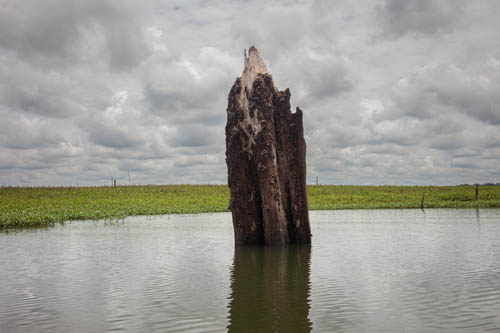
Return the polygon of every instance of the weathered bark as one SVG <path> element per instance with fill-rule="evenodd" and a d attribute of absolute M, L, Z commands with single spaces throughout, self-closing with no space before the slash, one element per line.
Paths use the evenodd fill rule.
<path fill-rule="evenodd" d="M 296 113 L 290 112 L 290 90 L 280 91 L 274 86 L 272 77 L 268 72 L 266 66 L 255 48 L 251 46 L 248 57 L 245 53 L 245 66 L 242 76 L 237 78 L 229 94 L 228 100 L 226 134 L 226 160 L 228 168 L 228 184 L 230 188 L 230 208 L 232 213 L 236 244 L 259 244 L 280 245 L 288 243 L 310 244 L 311 239 L 308 210 L 306 182 L 306 164 L 305 157 L 306 147 L 303 134 L 302 112 L 298 107 Z"/>

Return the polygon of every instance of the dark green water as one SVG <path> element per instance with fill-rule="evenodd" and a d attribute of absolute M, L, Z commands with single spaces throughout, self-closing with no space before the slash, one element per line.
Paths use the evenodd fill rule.
<path fill-rule="evenodd" d="M 268 331 L 299 332 L 420 331 L 459 332 L 500 331 L 500 210 L 365 210 L 310 212 L 314 244 L 310 247 L 264 248 L 260 247 L 234 247 L 230 214 L 215 214 L 145 218 L 136 217 L 115 223 L 86 221 L 69 223 L 47 229 L 0 233 L 0 332 L 39 332 L 166 331 L 173 332 Z"/>

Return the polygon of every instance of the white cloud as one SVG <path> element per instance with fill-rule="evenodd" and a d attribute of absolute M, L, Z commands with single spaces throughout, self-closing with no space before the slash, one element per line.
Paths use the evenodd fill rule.
<path fill-rule="evenodd" d="M 291 88 L 293 108 L 298 105 L 304 112 L 310 182 L 318 175 L 321 183 L 387 184 L 448 184 L 499 181 L 500 131 L 500 43 L 498 39 L 500 6 L 496 2 L 434 1 L 288 1 L 193 1 L 176 4 L 156 0 L 107 2 L 99 1 L 72 2 L 57 0 L 31 1 L 11 1 L 0 5 L 0 152 L 0 184 L 105 184 L 112 177 L 126 180 L 130 171 L 134 183 L 224 183 L 226 179 L 224 132 L 228 92 L 236 77 L 242 73 L 242 49 L 254 44 L 259 48 L 279 89 Z"/>

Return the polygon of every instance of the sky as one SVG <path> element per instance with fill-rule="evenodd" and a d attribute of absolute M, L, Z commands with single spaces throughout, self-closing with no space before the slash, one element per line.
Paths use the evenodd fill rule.
<path fill-rule="evenodd" d="M 243 50 L 252 45 L 257 46 L 279 90 L 290 88 L 292 109 L 299 105 L 304 114 L 308 183 L 332 184 L 389 185 L 448 185 L 500 181 L 500 1 L 422 0 L 333 1 L 329 0 L 236 1 L 208 0 L 172 1 L 40 0 L 0 0 L 0 185 L 105 185 L 115 178 L 119 184 L 135 184 L 227 184 L 224 134 L 229 89 L 243 70 Z"/>

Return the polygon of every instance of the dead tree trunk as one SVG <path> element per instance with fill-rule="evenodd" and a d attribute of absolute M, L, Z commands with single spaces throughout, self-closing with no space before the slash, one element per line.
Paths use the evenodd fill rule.
<path fill-rule="evenodd" d="M 310 244 L 311 239 L 308 210 L 306 182 L 306 162 L 305 157 L 306 147 L 303 134 L 302 112 L 298 107 L 295 114 L 290 111 L 290 90 L 280 91 L 274 86 L 272 77 L 268 72 L 266 66 L 255 47 L 250 47 L 248 57 L 245 52 L 245 66 L 242 76 L 236 79 L 228 98 L 226 133 L 226 160 L 228 168 L 228 184 L 230 188 L 230 207 L 232 214 L 236 244 L 259 244 L 280 245 L 288 243 Z"/>

